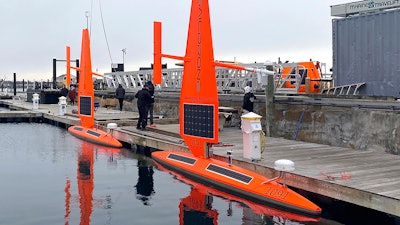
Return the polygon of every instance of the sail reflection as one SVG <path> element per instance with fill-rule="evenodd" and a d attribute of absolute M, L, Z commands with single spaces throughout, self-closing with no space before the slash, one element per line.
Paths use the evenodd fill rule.
<path fill-rule="evenodd" d="M 108 155 L 112 162 L 114 153 L 119 153 L 120 149 L 99 146 L 89 143 L 82 141 L 82 145 L 78 155 L 77 164 L 77 182 L 79 198 L 80 220 L 80 225 L 90 225 L 90 218 L 93 211 L 94 197 L 93 199 L 94 183 L 94 156 L 95 152 Z M 69 179 L 67 178 L 65 190 L 66 195 L 65 202 L 66 212 L 64 216 L 65 221 L 65 225 L 69 225 L 69 217 L 71 213 L 70 207 L 70 203 L 72 194 L 70 193 L 71 183 Z"/>

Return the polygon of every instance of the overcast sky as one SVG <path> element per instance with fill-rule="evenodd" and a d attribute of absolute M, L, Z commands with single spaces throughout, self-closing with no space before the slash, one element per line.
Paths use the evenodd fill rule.
<path fill-rule="evenodd" d="M 111 63 L 123 63 L 123 49 L 126 48 L 125 63 L 125 71 L 137 70 L 142 66 L 151 66 L 153 50 L 153 21 L 161 21 L 163 25 L 163 53 L 183 56 L 185 52 L 189 14 L 191 1 L 187 0 L 11 0 L 0 0 L 0 79 L 12 80 L 13 73 L 17 73 L 17 79 L 36 81 L 52 79 L 52 58 L 65 59 L 65 49 L 67 45 L 71 47 L 71 59 L 80 58 L 82 28 L 91 27 L 91 45 L 93 70 L 103 74 L 111 71 Z M 280 57 L 282 61 L 307 61 L 311 59 L 327 63 L 330 69 L 332 63 L 332 44 L 330 6 L 350 2 L 343 0 L 292 0 L 288 1 L 250 0 L 209 0 L 212 26 L 214 54 L 216 60 L 234 60 L 245 63 L 275 61 Z M 57 62 L 57 75 L 65 74 L 65 62 Z M 170 67 L 174 66 L 175 60 L 162 60 Z"/>

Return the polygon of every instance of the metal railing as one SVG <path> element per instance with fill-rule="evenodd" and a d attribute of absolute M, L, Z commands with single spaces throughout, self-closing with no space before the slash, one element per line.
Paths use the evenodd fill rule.
<path fill-rule="evenodd" d="M 248 81 L 252 83 L 253 92 L 264 92 L 267 84 L 267 76 L 262 74 L 245 70 L 232 69 L 217 67 L 216 72 L 217 88 L 220 93 L 242 93 Z M 275 73 L 274 77 L 275 87 L 275 93 L 290 94 L 298 93 L 298 90 L 303 78 L 299 71 L 301 69 L 297 63 L 286 63 L 282 64 L 274 64 L 272 69 Z M 141 89 L 147 80 L 151 80 L 154 71 L 150 69 L 148 70 L 144 70 L 121 72 L 105 73 L 105 82 L 108 88 L 115 88 L 121 83 L 124 88 L 137 89 Z M 168 91 L 179 91 L 181 88 L 181 84 L 183 76 L 183 68 L 162 69 L 162 83 L 156 86 L 157 90 Z M 238 64 L 241 66 L 249 68 L 265 69 L 266 65 L 263 63 L 254 63 L 252 64 Z M 283 67 L 293 67 L 295 72 L 283 78 L 281 72 Z M 286 87 L 284 83 L 291 82 L 292 87 Z"/>
<path fill-rule="evenodd" d="M 265 82 L 254 72 L 216 67 L 216 75 L 218 91 L 222 93 L 238 92 L 242 93 L 245 86 L 248 81 L 252 82 L 253 90 L 256 91 L 264 91 Z M 141 89 L 144 85 L 146 81 L 151 79 L 153 74 L 153 70 L 140 70 L 138 71 L 118 72 L 106 73 L 104 77 L 105 82 L 108 88 L 116 88 L 120 83 L 125 88 Z M 162 83 L 156 87 L 165 91 L 175 91 L 180 90 L 183 76 L 183 68 L 174 68 L 170 69 L 162 69 Z M 241 64 L 246 67 L 264 68 L 263 63 L 256 63 L 254 64 Z"/>

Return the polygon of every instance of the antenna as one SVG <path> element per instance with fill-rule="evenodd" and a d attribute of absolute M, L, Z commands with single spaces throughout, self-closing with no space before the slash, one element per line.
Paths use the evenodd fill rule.
<path fill-rule="evenodd" d="M 87 27 L 85 28 L 89 29 L 89 22 L 90 12 L 89 11 L 85 11 L 85 15 L 87 24 Z"/>
<path fill-rule="evenodd" d="M 125 47 L 123 50 L 122 48 L 122 53 L 123 59 L 122 63 L 124 64 L 124 57 L 126 54 L 126 50 L 127 50 Z"/>

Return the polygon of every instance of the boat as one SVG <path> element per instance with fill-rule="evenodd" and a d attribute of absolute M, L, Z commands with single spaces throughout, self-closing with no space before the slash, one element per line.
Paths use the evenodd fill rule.
<path fill-rule="evenodd" d="M 81 124 L 69 127 L 68 130 L 72 135 L 86 141 L 105 146 L 117 148 L 121 148 L 122 144 L 118 140 L 113 137 L 113 131 L 117 126 L 114 122 L 107 125 L 107 132 L 95 127 L 94 116 L 95 109 L 94 100 L 94 93 L 92 76 L 94 75 L 103 76 L 92 71 L 90 48 L 90 41 L 88 29 L 83 29 L 82 35 L 81 64 L 79 68 L 70 66 L 70 49 L 67 45 L 67 74 L 69 74 L 69 69 L 71 68 L 80 72 L 80 75 L 78 79 L 78 114 Z"/>
<path fill-rule="evenodd" d="M 217 215 L 219 213 L 212 210 L 210 211 L 210 204 L 199 204 L 200 201 L 208 200 L 207 196 L 216 196 L 230 203 L 237 203 L 242 207 L 244 205 L 251 209 L 254 213 L 274 217 L 278 217 L 286 221 L 289 220 L 301 222 L 311 221 L 313 222 L 317 222 L 321 219 L 318 217 L 311 217 L 299 214 L 289 212 L 272 207 L 268 207 L 264 204 L 257 203 L 243 198 L 236 195 L 229 194 L 220 190 L 203 184 L 187 178 L 180 173 L 174 172 L 164 167 L 160 164 L 156 162 L 155 164 L 157 168 L 163 171 L 168 172 L 176 179 L 186 184 L 191 186 L 191 192 L 189 196 L 181 200 L 180 209 L 183 210 L 190 211 L 195 210 L 203 212 L 207 212 L 207 216 L 211 211 L 214 212 L 210 215 Z M 180 213 L 181 216 L 185 215 L 185 213 Z M 183 218 L 180 218 L 180 222 L 184 220 Z"/>
<path fill-rule="evenodd" d="M 166 168 L 179 173 L 187 177 L 238 196 L 266 205 L 270 205 L 287 210 L 312 216 L 319 216 L 322 209 L 312 202 L 292 190 L 285 185 L 280 183 L 280 179 L 274 179 L 268 178 L 254 172 L 210 157 L 210 149 L 212 145 L 218 143 L 218 96 L 215 73 L 215 66 L 246 69 L 233 65 L 214 61 L 208 0 L 192 0 L 187 43 L 185 56 L 177 56 L 162 53 L 161 32 L 161 22 L 154 21 L 154 46 L 153 83 L 160 84 L 162 77 L 161 72 L 162 58 L 170 58 L 184 61 L 183 75 L 180 99 L 180 134 L 190 151 L 189 153 L 171 150 L 165 151 L 152 151 L 152 159 Z"/>
<path fill-rule="evenodd" d="M 295 92 L 299 94 L 310 93 L 321 93 L 322 87 L 323 82 L 332 81 L 329 79 L 325 81 L 322 77 L 322 73 L 321 66 L 319 61 L 314 62 L 312 61 L 306 61 L 306 62 L 284 63 L 283 66 L 280 79 L 278 79 L 277 84 L 277 88 L 283 88 L 295 90 Z M 308 86 L 309 90 L 307 90 L 307 86 L 306 81 L 308 77 L 309 81 L 309 85 Z"/>

